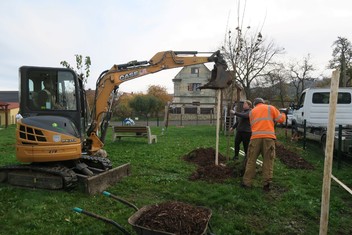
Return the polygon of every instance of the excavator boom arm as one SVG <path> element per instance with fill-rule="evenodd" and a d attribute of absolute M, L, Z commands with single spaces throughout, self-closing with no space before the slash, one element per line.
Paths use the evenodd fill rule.
<path fill-rule="evenodd" d="M 88 133 L 88 138 L 91 143 L 90 152 L 95 152 L 103 147 L 103 142 L 96 134 L 98 130 L 103 114 L 109 112 L 109 98 L 112 92 L 116 90 L 121 83 L 143 76 L 161 71 L 163 70 L 210 62 L 214 62 L 217 70 L 222 72 L 226 70 L 227 66 L 219 51 L 215 52 L 210 56 L 195 56 L 199 53 L 195 51 L 163 51 L 156 54 L 148 61 L 132 61 L 126 64 L 114 65 L 111 69 L 107 71 L 98 79 L 96 88 L 95 105 L 93 112 L 93 121 Z M 209 89 L 218 89 L 227 87 L 231 81 L 227 78 L 219 85 Z M 219 78 L 211 78 L 215 80 Z"/>
<path fill-rule="evenodd" d="M 214 62 L 218 57 L 213 56 L 220 52 L 216 52 L 209 57 L 197 57 L 198 52 L 192 51 L 165 51 L 163 52 L 159 52 L 152 57 L 150 61 L 133 61 L 126 64 L 114 65 L 105 75 L 106 78 L 108 75 L 113 85 L 118 85 L 126 81 L 130 80 L 153 73 L 160 72 L 158 71 L 169 69 L 210 62 Z M 185 55 L 194 55 L 192 56 L 179 56 L 180 54 Z"/>

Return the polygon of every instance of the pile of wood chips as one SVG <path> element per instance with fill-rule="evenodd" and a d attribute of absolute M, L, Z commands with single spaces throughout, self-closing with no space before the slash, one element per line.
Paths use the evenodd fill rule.
<path fill-rule="evenodd" d="M 152 230 L 156 230 L 180 235 L 196 235 L 205 234 L 206 229 L 211 216 L 211 210 L 203 207 L 196 207 L 182 202 L 174 201 L 170 201 L 150 206 L 150 209 L 146 211 L 136 220 L 135 224 Z"/>

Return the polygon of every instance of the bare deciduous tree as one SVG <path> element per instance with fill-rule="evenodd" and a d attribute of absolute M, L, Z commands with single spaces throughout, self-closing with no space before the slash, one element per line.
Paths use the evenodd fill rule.
<path fill-rule="evenodd" d="M 262 36 L 261 32 L 257 32 L 251 33 L 249 26 L 244 33 L 241 28 L 237 26 L 235 34 L 229 31 L 222 50 L 230 66 L 229 66 L 234 72 L 234 76 L 233 80 L 244 88 L 247 98 L 253 98 L 251 92 L 251 85 L 255 82 L 259 82 L 260 79 L 272 69 L 272 65 L 275 65 L 274 58 L 275 56 L 284 52 L 284 49 L 277 47 L 273 41 L 267 42 Z"/>
<path fill-rule="evenodd" d="M 345 87 L 349 84 L 351 84 L 350 80 L 352 76 L 351 72 L 352 54 L 352 44 L 347 38 L 339 37 L 338 38 L 333 44 L 334 47 L 332 55 L 333 57 L 334 58 L 329 61 L 329 68 L 333 68 L 334 69 L 339 68 L 341 72 L 340 77 L 339 86 L 341 87 Z M 349 79 L 348 77 L 347 75 L 349 75 Z"/>
<path fill-rule="evenodd" d="M 296 101 L 298 101 L 300 93 L 305 89 L 305 85 L 306 81 L 313 80 L 315 79 L 311 77 L 311 73 L 315 70 L 314 66 L 311 64 L 310 59 L 311 59 L 309 54 L 308 53 L 307 57 L 304 57 L 302 63 L 297 62 L 289 64 L 290 78 L 290 79 L 296 90 L 295 94 L 296 98 Z"/>
<path fill-rule="evenodd" d="M 269 71 L 266 75 L 264 79 L 266 86 L 270 85 L 269 92 L 265 98 L 271 100 L 276 100 L 279 105 L 280 102 L 280 107 L 284 107 L 286 106 L 286 102 L 290 100 L 290 98 L 288 95 L 288 85 L 289 77 L 286 69 L 283 64 L 278 64 L 273 70 Z"/>

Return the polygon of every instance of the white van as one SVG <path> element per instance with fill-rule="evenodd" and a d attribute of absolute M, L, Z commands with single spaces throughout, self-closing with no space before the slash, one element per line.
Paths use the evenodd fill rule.
<path fill-rule="evenodd" d="M 298 105 L 294 107 L 292 125 L 298 132 L 303 133 L 304 129 L 304 121 L 306 121 L 306 138 L 322 142 L 323 147 L 325 147 L 327 126 L 328 124 L 329 110 L 330 88 L 311 88 L 303 91 L 300 97 Z M 339 88 L 336 112 L 336 128 L 341 125 L 345 128 L 350 128 L 344 130 L 342 141 L 343 151 L 346 152 L 352 153 L 352 130 L 351 132 L 352 124 L 352 88 Z M 337 142 L 335 137 L 335 143 Z"/>
<path fill-rule="evenodd" d="M 298 105 L 294 111 L 293 114 L 295 120 L 298 125 L 299 126 L 303 125 L 305 119 L 307 126 L 319 126 L 317 127 L 325 126 L 326 128 L 328 122 L 329 108 L 330 88 L 311 88 L 303 91 L 300 97 Z M 338 94 L 338 98 L 336 110 L 336 125 L 352 125 L 352 88 L 340 88 Z"/>

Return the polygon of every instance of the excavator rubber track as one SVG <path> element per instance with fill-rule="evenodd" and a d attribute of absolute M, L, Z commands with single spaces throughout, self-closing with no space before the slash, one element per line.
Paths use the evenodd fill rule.
<path fill-rule="evenodd" d="M 25 165 L 12 165 L 0 167 L 0 182 L 7 183 L 11 185 L 23 187 L 44 189 L 55 190 L 71 190 L 77 186 L 78 179 L 76 173 L 72 170 L 64 166 L 57 165 L 55 166 L 42 165 L 30 164 Z"/>
<path fill-rule="evenodd" d="M 107 170 L 112 169 L 112 165 L 111 161 L 107 158 L 103 157 L 92 156 L 88 155 L 82 155 L 80 159 L 80 161 L 85 163 L 90 167 L 91 167 L 104 170 L 104 171 Z"/>

